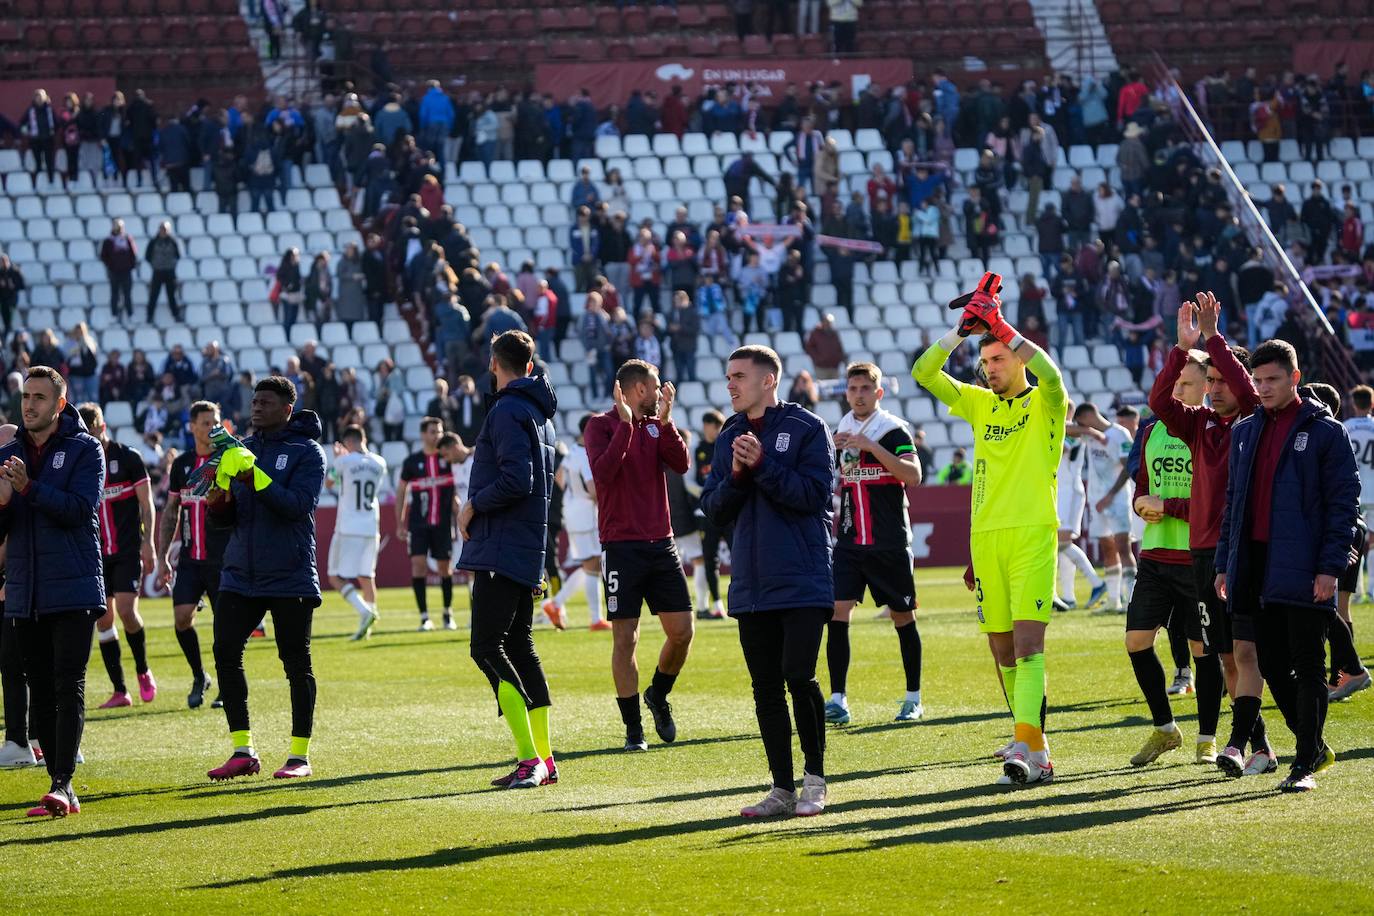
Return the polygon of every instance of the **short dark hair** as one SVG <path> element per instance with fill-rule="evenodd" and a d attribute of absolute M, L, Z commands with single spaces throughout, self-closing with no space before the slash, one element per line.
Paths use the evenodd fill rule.
<path fill-rule="evenodd" d="M 579 434 L 585 433 L 585 430 L 592 418 L 593 414 L 585 414 L 578 419 L 578 430 Z"/>
<path fill-rule="evenodd" d="M 362 427 L 355 424 L 351 424 L 343 428 L 339 435 L 340 442 L 356 442 L 361 443 L 366 439 L 366 435 L 365 431 Z"/>
<path fill-rule="evenodd" d="M 189 409 L 189 421 L 194 422 L 198 416 L 206 412 L 213 412 L 217 417 L 220 416 L 220 409 L 219 405 L 213 402 L 205 400 L 193 402 Z"/>
<path fill-rule="evenodd" d="M 461 441 L 460 437 L 454 432 L 445 432 L 438 438 L 437 447 L 440 449 L 457 446 Z"/>
<path fill-rule="evenodd" d="M 868 379 L 876 386 L 881 386 L 882 376 L 878 366 L 870 362 L 853 362 L 846 369 L 846 379 L 857 377 L 863 377 Z"/>
<path fill-rule="evenodd" d="M 437 425 L 442 433 L 443 427 L 443 422 L 441 418 L 430 416 L 426 416 L 421 420 L 419 428 L 422 433 Z"/>
<path fill-rule="evenodd" d="M 1326 383 L 1314 382 L 1307 385 L 1316 399 L 1327 406 L 1333 417 L 1339 419 L 1341 415 L 1341 397 L 1338 391 L 1332 386 Z"/>
<path fill-rule="evenodd" d="M 275 393 L 290 405 L 294 405 L 297 399 L 297 390 L 293 382 L 283 376 L 273 375 L 264 378 L 258 382 L 254 389 L 255 392 L 264 391 Z"/>
<path fill-rule="evenodd" d="M 533 360 L 535 349 L 534 341 L 525 331 L 509 330 L 494 338 L 491 345 L 491 352 L 498 365 L 517 376 L 523 376 L 527 371 L 529 365 Z"/>
<path fill-rule="evenodd" d="M 616 381 L 623 387 L 648 381 L 651 373 L 656 373 L 657 369 L 646 361 L 638 359 L 630 359 L 620 366 L 616 374 Z"/>
<path fill-rule="evenodd" d="M 48 380 L 54 387 L 58 398 L 65 398 L 67 390 L 67 383 L 64 377 L 55 368 L 44 366 L 32 366 L 27 370 L 26 380 L 39 378 Z"/>
<path fill-rule="evenodd" d="M 725 418 L 721 412 L 713 408 L 706 411 L 702 418 L 703 425 L 710 424 L 720 427 L 724 426 Z"/>
<path fill-rule="evenodd" d="M 1352 389 L 1350 393 L 1352 404 L 1357 408 L 1361 410 L 1369 410 L 1374 407 L 1374 389 L 1366 385 L 1359 385 Z"/>
<path fill-rule="evenodd" d="M 772 348 L 761 345 L 745 345 L 737 348 L 730 354 L 729 360 L 743 359 L 772 372 L 776 377 L 781 378 L 782 366 L 781 360 L 777 353 Z"/>
<path fill-rule="evenodd" d="M 1297 353 L 1291 344 L 1283 340 L 1273 339 L 1260 344 L 1250 356 L 1250 367 L 1251 371 L 1268 364 L 1277 364 L 1290 373 L 1298 369 Z"/>
<path fill-rule="evenodd" d="M 92 429 L 98 426 L 103 428 L 105 425 L 102 409 L 98 403 L 90 402 L 85 402 L 77 405 L 77 410 L 88 430 Z"/>
<path fill-rule="evenodd" d="M 1127 404 L 1122 404 L 1117 407 L 1116 412 L 1116 417 L 1139 417 L 1139 412 L 1134 406 Z"/>
<path fill-rule="evenodd" d="M 1088 412 L 1099 412 L 1097 406 L 1091 401 L 1084 401 L 1075 408 L 1072 415 L 1075 420 L 1079 417 Z"/>

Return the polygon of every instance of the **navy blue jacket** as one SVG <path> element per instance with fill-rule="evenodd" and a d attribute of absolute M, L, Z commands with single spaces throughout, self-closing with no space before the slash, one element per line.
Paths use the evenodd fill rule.
<path fill-rule="evenodd" d="M 16 456 L 25 461 L 31 484 L 27 493 L 17 493 L 0 512 L 0 538 L 7 540 L 5 616 L 31 618 L 37 615 L 76 610 L 104 611 L 106 602 L 99 537 L 98 511 L 105 479 L 105 456 L 99 441 L 89 434 L 74 405 L 69 403 L 58 418 L 58 429 L 48 441 L 37 466 L 29 462 L 22 425 L 14 441 L 0 449 L 0 463 Z"/>
<path fill-rule="evenodd" d="M 230 485 L 231 501 L 209 515 L 213 525 L 233 528 L 224 554 L 220 590 L 248 597 L 287 597 L 313 599 L 317 606 L 321 596 L 317 566 L 314 516 L 325 474 L 325 456 L 318 442 L 323 429 L 316 413 L 303 409 L 295 413 L 282 430 L 272 435 L 256 434 L 243 440 L 243 445 L 256 455 L 256 465 L 274 481 L 260 491 L 235 479 Z"/>
<path fill-rule="evenodd" d="M 761 465 L 737 479 L 732 475 L 733 440 L 752 429 L 746 416 L 738 412 L 727 421 L 716 441 L 712 467 L 701 494 L 701 509 L 719 528 L 735 527 L 731 545 L 732 571 L 728 604 L 731 617 L 755 611 L 834 607 L 831 540 L 834 449 L 829 430 L 819 417 L 794 403 L 782 402 L 764 412 Z"/>
<path fill-rule="evenodd" d="M 556 396 L 543 375 L 517 379 L 497 393 L 478 433 L 467 496 L 475 512 L 458 566 L 469 571 L 493 572 L 535 589 L 542 581 L 549 509 L 555 468 L 555 437 L 551 419 L 557 410 Z"/>
<path fill-rule="evenodd" d="M 1347 431 L 1305 387 L 1298 415 L 1281 452 L 1273 483 L 1268 556 L 1261 595 L 1237 594 L 1238 584 L 1245 582 L 1249 559 L 1246 513 L 1254 461 L 1267 416 L 1263 407 L 1236 421 L 1232 428 L 1226 507 L 1216 554 L 1218 567 L 1226 570 L 1229 606 L 1253 614 L 1263 602 L 1313 606 L 1313 582 L 1319 573 L 1338 577 L 1346 568 L 1359 514 L 1360 478 Z M 1320 606 L 1334 609 L 1334 597 Z"/>

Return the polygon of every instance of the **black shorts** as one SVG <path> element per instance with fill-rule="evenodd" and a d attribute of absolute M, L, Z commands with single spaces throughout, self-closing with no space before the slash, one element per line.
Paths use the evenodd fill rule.
<path fill-rule="evenodd" d="M 1209 654 L 1221 653 L 1228 654 L 1233 651 L 1233 636 L 1253 639 L 1253 630 L 1249 637 L 1241 636 L 1226 602 L 1217 595 L 1215 588 L 1215 549 L 1192 550 L 1196 607 L 1188 619 L 1187 634 L 1188 639 L 1201 642 Z"/>
<path fill-rule="evenodd" d="M 219 564 L 187 561 L 178 564 L 172 590 L 173 606 L 197 605 L 204 595 L 208 597 L 212 611 L 218 599 L 222 568 Z"/>
<path fill-rule="evenodd" d="M 603 563 L 602 576 L 608 620 L 637 619 L 641 614 L 641 607 L 646 601 L 651 614 L 690 611 L 692 607 L 687 582 L 674 540 L 667 538 L 654 541 L 613 542 L 603 545 Z"/>
<path fill-rule="evenodd" d="M 103 557 L 103 573 L 107 598 L 117 594 L 126 593 L 139 594 L 142 577 L 142 569 L 140 557 L 136 554 L 131 555 L 112 555 Z"/>
<path fill-rule="evenodd" d="M 1153 630 L 1167 626 L 1176 614 L 1182 619 L 1196 615 L 1196 587 L 1191 565 L 1165 563 L 1155 559 L 1142 557 L 1139 563 L 1136 582 L 1126 616 L 1126 629 L 1130 631 Z"/>
<path fill-rule="evenodd" d="M 409 556 L 414 557 L 429 556 L 436 560 L 448 560 L 452 558 L 453 546 L 452 530 L 447 526 L 427 526 L 420 528 L 409 528 Z"/>
<path fill-rule="evenodd" d="M 911 556 L 904 550 L 861 548 L 835 548 L 833 567 L 836 601 L 849 601 L 862 602 L 866 588 L 877 606 L 888 607 L 897 612 L 912 612 L 918 607 Z"/>

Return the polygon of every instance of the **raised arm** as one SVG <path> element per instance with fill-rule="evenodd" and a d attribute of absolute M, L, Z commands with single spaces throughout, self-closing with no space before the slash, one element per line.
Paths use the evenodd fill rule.
<path fill-rule="evenodd" d="M 957 329 L 953 329 L 925 350 L 916 360 L 911 373 L 916 382 L 933 394 L 948 407 L 953 408 L 961 402 L 964 385 L 944 371 L 942 367 L 956 348 L 965 341 L 965 337 L 960 335 Z"/>

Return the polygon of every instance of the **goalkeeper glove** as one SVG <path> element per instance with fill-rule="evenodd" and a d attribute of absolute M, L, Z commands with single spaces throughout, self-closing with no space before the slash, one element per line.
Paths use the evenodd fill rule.
<path fill-rule="evenodd" d="M 242 445 L 225 450 L 220 457 L 216 474 L 216 484 L 219 488 L 227 490 L 231 480 L 237 477 L 246 470 L 252 469 L 256 470 L 256 459 L 254 454 Z"/>
<path fill-rule="evenodd" d="M 981 325 L 985 325 L 992 336 L 1009 346 L 1017 335 L 1015 329 L 1006 322 L 1000 311 L 1001 302 L 1000 298 L 1001 276 L 987 271 L 983 276 L 975 290 L 951 301 L 949 305 L 951 309 L 963 309 L 963 315 L 957 332 L 962 336 L 969 336 Z"/>

